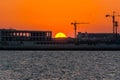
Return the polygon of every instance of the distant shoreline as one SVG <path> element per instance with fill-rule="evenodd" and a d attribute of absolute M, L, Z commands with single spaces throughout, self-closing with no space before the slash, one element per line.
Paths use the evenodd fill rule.
<path fill-rule="evenodd" d="M 38 50 L 44 51 L 42 50 L 49 51 L 49 50 L 56 51 L 61 51 L 63 50 L 68 51 L 66 50 L 71 51 L 75 51 L 73 50 L 77 51 L 82 50 L 80 51 L 86 50 L 84 51 L 88 50 L 87 51 L 93 50 L 91 51 L 99 50 L 97 51 L 101 50 L 105 50 L 108 51 L 106 50 L 111 51 L 116 50 L 120 50 L 120 45 L 115 44 L 107 45 L 103 44 L 105 45 L 40 45 L 34 46 L 36 45 L 31 46 L 33 45 L 29 46 L 30 45 L 26 46 L 2 46 L 1 45 L 0 50 L 23 50 L 27 51 L 28 50 L 29 51 L 34 50 L 32 51 L 36 50 L 40 51 Z"/>

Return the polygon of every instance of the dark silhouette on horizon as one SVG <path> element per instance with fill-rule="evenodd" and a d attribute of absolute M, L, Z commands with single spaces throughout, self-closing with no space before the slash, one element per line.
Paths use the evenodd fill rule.
<path fill-rule="evenodd" d="M 107 14 L 106 17 L 112 17 L 113 29 L 113 35 L 115 38 L 114 34 L 116 34 L 116 39 L 117 37 L 118 32 L 117 34 L 118 23 L 115 19 L 116 16 L 120 17 L 120 15 L 115 15 L 116 12 L 114 10 L 112 15 Z"/>

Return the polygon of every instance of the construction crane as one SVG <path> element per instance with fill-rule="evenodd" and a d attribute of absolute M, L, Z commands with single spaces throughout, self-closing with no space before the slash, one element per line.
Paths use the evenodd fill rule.
<path fill-rule="evenodd" d="M 74 27 L 74 35 L 76 39 L 77 37 L 76 33 L 77 29 L 77 25 L 80 24 L 90 24 L 88 23 L 81 23 L 74 21 L 76 22 L 71 22 L 71 25 L 75 26 Z"/>
<path fill-rule="evenodd" d="M 116 16 L 120 16 L 120 15 L 115 15 L 115 13 L 117 12 L 113 11 L 113 15 L 111 15 L 107 14 L 106 17 L 112 17 L 113 27 L 113 36 L 114 36 L 115 32 L 117 36 L 117 31 L 118 23 L 115 19 Z M 115 30 L 115 28 L 116 28 L 116 29 Z"/>
<path fill-rule="evenodd" d="M 115 26 L 116 30 L 115 28 L 116 32 L 116 37 L 117 39 L 117 35 L 118 33 L 117 34 L 118 30 L 117 32 L 118 25 L 118 21 L 115 21 Z"/>

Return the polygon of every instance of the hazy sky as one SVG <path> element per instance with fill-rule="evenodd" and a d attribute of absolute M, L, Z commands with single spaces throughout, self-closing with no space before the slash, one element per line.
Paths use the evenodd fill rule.
<path fill-rule="evenodd" d="M 49 30 L 53 31 L 53 37 L 56 33 L 61 32 L 62 32 L 69 36 L 73 36 L 74 30 L 73 26 L 70 23 L 73 21 L 84 22 L 88 22 L 91 24 L 82 24 L 78 26 L 78 30 L 76 31 L 83 32 L 112 32 L 112 18 L 106 18 L 105 15 L 108 14 L 112 14 L 113 11 L 116 11 L 116 14 L 120 14 L 120 0 L 0 0 L 0 28 L 13 28 L 17 29 L 36 30 Z M 120 24 L 120 18 L 116 17 L 116 20 L 118 20 Z M 119 31 L 120 33 L 120 29 L 119 27 Z"/>

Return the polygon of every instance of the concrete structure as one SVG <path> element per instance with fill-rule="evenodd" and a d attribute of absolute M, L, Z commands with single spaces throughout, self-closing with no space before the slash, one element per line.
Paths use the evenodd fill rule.
<path fill-rule="evenodd" d="M 22 30 L 8 29 L 0 29 L 0 41 L 48 41 L 52 39 L 52 32 L 50 31 L 34 31 Z"/>

